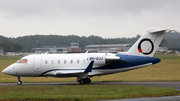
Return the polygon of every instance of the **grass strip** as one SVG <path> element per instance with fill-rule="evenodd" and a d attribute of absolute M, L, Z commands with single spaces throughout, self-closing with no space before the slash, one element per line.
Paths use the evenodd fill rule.
<path fill-rule="evenodd" d="M 95 100 L 99 100 L 118 99 L 129 98 L 144 97 L 148 97 L 176 95 L 180 95 L 180 91 L 176 90 L 172 88 L 162 88 L 152 87 L 136 86 L 132 86 L 112 85 L 65 85 L 63 86 L 1 86 L 0 89 L 0 100 L 8 100 L 6 101 L 12 100 L 17 101 L 36 100 L 55 100 L 72 101 Z"/>

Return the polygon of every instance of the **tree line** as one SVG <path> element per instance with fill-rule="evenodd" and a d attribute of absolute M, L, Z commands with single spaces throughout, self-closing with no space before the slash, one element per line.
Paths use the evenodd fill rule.
<path fill-rule="evenodd" d="M 0 44 L 1 49 L 5 50 L 3 51 L 6 52 L 21 52 L 23 50 L 23 46 L 22 45 L 18 43 L 14 43 L 10 41 L 4 41 L 1 43 Z"/>
<path fill-rule="evenodd" d="M 56 35 L 33 35 L 29 36 L 26 36 L 14 38 L 9 38 L 2 36 L 0 36 L 0 43 L 4 43 L 4 41 L 9 41 L 8 45 L 11 41 L 13 43 L 17 43 L 21 45 L 22 45 L 23 49 L 20 51 L 27 52 L 31 52 L 32 48 L 35 48 L 43 46 L 69 46 L 71 42 L 72 43 L 79 43 L 80 47 L 82 48 L 88 45 L 97 44 L 124 44 L 129 43 L 131 44 L 135 42 L 140 36 L 138 34 L 136 37 L 130 38 L 104 38 L 97 36 L 92 35 L 88 37 L 84 36 L 80 37 L 81 36 L 71 35 L 66 36 Z M 11 45 L 9 45 L 7 46 L 11 47 Z M 14 48 L 10 49 L 8 50 L 14 50 L 12 49 Z"/>
<path fill-rule="evenodd" d="M 31 36 L 26 36 L 14 38 L 9 38 L 2 36 L 0 36 L 0 47 L 4 49 L 6 52 L 10 51 L 14 51 L 31 52 L 32 48 L 35 48 L 45 46 L 69 46 L 71 42 L 72 43 L 79 43 L 80 47 L 83 48 L 88 45 L 97 44 L 133 44 L 139 39 L 140 35 L 135 36 L 137 37 L 125 38 L 104 38 L 97 36 L 92 35 L 87 37 L 85 36 L 70 35 L 66 36 L 56 35 L 29 35 Z M 167 33 L 160 46 L 165 47 L 172 48 L 177 50 L 179 49 L 180 51 L 180 34 L 178 33 Z M 173 37 L 174 36 L 176 37 Z"/>

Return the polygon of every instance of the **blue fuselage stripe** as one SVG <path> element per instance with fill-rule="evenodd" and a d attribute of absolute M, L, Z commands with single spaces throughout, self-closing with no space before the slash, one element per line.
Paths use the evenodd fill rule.
<path fill-rule="evenodd" d="M 151 57 L 138 56 L 128 55 L 123 55 L 117 54 L 116 56 L 120 57 L 122 61 L 123 60 L 127 62 L 118 62 L 102 66 L 103 67 L 93 68 L 94 69 L 113 69 L 126 68 L 134 66 L 142 65 L 145 64 L 150 63 L 154 64 L 160 62 L 161 60 L 157 58 Z"/>

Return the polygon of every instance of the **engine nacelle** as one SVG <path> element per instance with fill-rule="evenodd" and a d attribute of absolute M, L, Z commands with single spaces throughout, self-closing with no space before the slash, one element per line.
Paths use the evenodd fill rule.
<path fill-rule="evenodd" d="M 108 53 L 89 53 L 88 56 L 88 58 L 90 61 L 94 60 L 94 65 L 102 65 L 110 63 L 112 63 L 120 61 L 120 57 L 117 57 L 116 54 Z"/>
<path fill-rule="evenodd" d="M 88 58 L 90 61 L 94 61 L 94 65 L 102 65 L 106 64 L 105 56 L 107 56 L 105 54 L 107 53 L 90 53 L 88 54 Z"/>

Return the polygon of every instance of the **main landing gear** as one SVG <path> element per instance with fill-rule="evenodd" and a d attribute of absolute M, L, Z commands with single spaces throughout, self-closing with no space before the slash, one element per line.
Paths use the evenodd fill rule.
<path fill-rule="evenodd" d="M 91 83 L 91 79 L 89 78 L 84 78 L 86 79 L 81 79 L 78 81 L 80 85 L 81 84 L 87 84 Z"/>
<path fill-rule="evenodd" d="M 22 84 L 21 77 L 19 76 L 17 77 L 18 81 L 17 84 L 20 85 Z"/>

